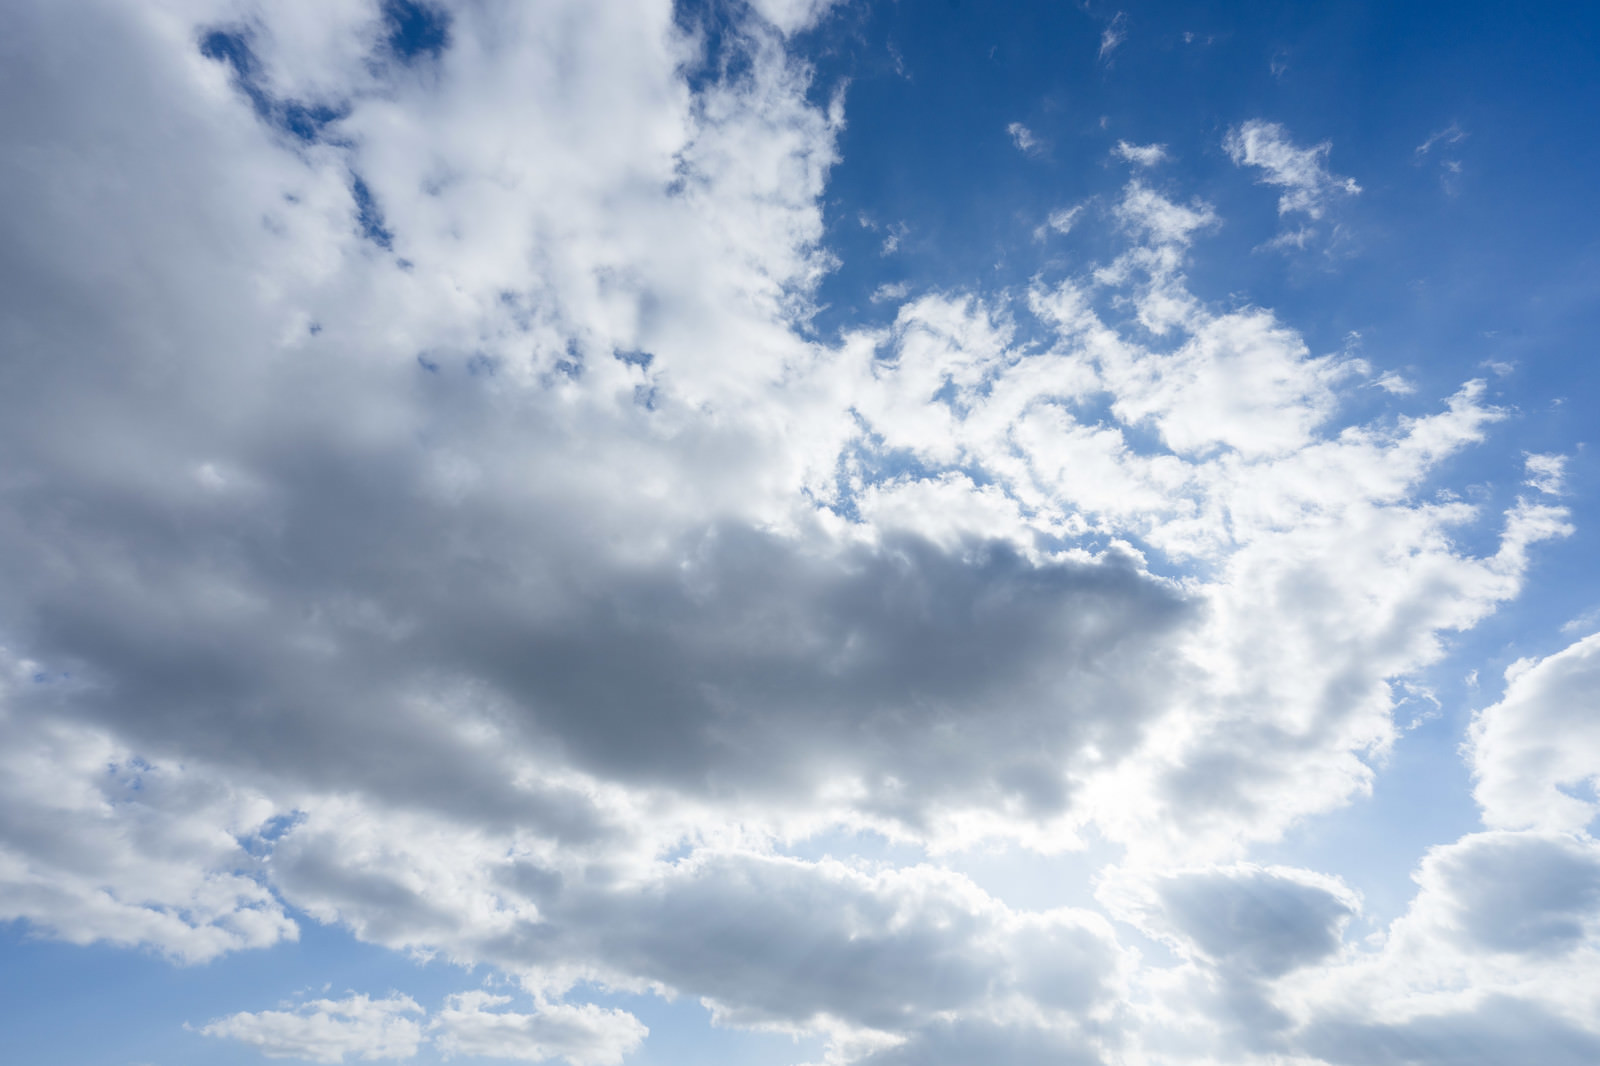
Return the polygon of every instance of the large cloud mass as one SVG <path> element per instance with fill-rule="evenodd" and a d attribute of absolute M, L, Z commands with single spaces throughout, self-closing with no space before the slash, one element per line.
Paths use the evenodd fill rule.
<path fill-rule="evenodd" d="M 764 2 L 718 26 L 665 2 L 239 4 L 208 0 L 66 6 L 26 0 L 7 7 L 0 171 L 1 218 L 0 517 L 0 914 L 73 942 L 140 943 L 187 963 L 296 936 L 295 912 L 380 944 L 499 967 L 532 1001 L 465 992 L 431 1015 L 406 996 L 331 1000 L 216 1019 L 204 1032 L 319 1061 L 440 1053 L 615 1064 L 648 1037 L 631 1014 L 562 998 L 594 984 L 701 997 L 722 1023 L 825 1035 L 835 1062 L 1234 1061 L 1292 1053 L 1330 1061 L 1473 1062 L 1456 1018 L 1503 1018 L 1491 1045 L 1519 1056 L 1594 1047 L 1592 980 L 1600 877 L 1582 784 L 1596 777 L 1594 639 L 1515 671 L 1506 698 L 1479 716 L 1472 750 L 1489 831 L 1434 850 L 1419 871 L 1419 896 L 1382 945 L 1359 950 L 1342 939 L 1360 900 L 1335 878 L 1243 861 L 1250 845 L 1363 792 L 1395 732 L 1393 682 L 1439 659 L 1443 641 L 1518 593 L 1532 544 L 1568 531 L 1563 510 L 1538 497 L 1491 515 L 1433 488 L 1442 462 L 1485 438 L 1502 414 L 1476 380 L 1428 408 L 1365 424 L 1341 417 L 1346 393 L 1374 374 L 1361 360 L 1319 355 L 1268 309 L 1209 307 L 1186 282 L 1189 249 L 1220 221 L 1211 207 L 1132 181 L 1108 217 L 1125 250 L 1095 268 L 1011 295 L 939 291 L 905 302 L 891 323 L 822 340 L 811 328 L 824 249 L 821 200 L 846 112 L 790 47 L 830 4 Z M 1095 837 L 1128 856 L 1099 886 L 1105 910 L 1014 908 L 938 862 L 940 855 L 989 842 L 1061 852 Z M 1354 186 L 1272 124 L 1246 122 L 1227 145 L 1307 214 Z M 875 832 L 919 850 L 913 866 L 802 858 L 790 846 L 825 831 Z M 1463 551 L 1452 532 L 1483 520 L 1498 532 L 1489 551 Z M 1171 966 L 1146 962 L 1125 940 L 1133 928 L 1171 951 Z"/>

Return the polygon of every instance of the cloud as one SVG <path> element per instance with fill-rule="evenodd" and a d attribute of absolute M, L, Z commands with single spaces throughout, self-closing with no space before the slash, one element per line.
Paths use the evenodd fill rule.
<path fill-rule="evenodd" d="M 793 34 L 813 28 L 840 0 L 751 0 L 751 6 L 764 18 L 784 34 Z"/>
<path fill-rule="evenodd" d="M 1007 127 L 1007 131 L 1017 148 L 1025 153 L 1033 154 L 1040 146 L 1039 141 L 1029 128 L 1018 122 L 1012 122 Z"/>
<path fill-rule="evenodd" d="M 1119 11 L 1110 21 L 1102 32 L 1098 54 L 1098 58 L 1103 62 L 1109 62 L 1113 53 L 1125 41 L 1127 34 L 1126 25 L 1127 21 L 1126 14 Z"/>
<path fill-rule="evenodd" d="M 1360 909 L 1354 894 L 1338 881 L 1307 871 L 1244 864 L 1235 866 L 1170 870 L 1139 876 L 1113 872 L 1099 890 L 1110 906 L 1158 937 L 1168 938 L 1183 952 L 1219 968 L 1252 977 L 1273 978 L 1324 960 L 1339 950 L 1343 927 Z"/>
<path fill-rule="evenodd" d="M 1045 222 L 1034 230 L 1034 240 L 1044 240 L 1051 231 L 1063 235 L 1070 233 L 1083 211 L 1083 205 L 1077 205 L 1072 207 L 1053 210 L 1048 215 Z"/>
<path fill-rule="evenodd" d="M 1361 188 L 1353 179 L 1336 176 L 1327 170 L 1326 161 L 1331 149 L 1331 141 L 1303 149 L 1296 146 L 1283 126 L 1261 120 L 1251 120 L 1230 131 L 1222 144 L 1236 165 L 1257 167 L 1264 172 L 1259 181 L 1283 188 L 1279 201 L 1279 214 L 1302 213 L 1313 219 L 1321 218 L 1333 200 L 1342 196 L 1360 194 Z"/>
<path fill-rule="evenodd" d="M 1120 139 L 1114 149 L 1114 154 L 1124 160 L 1146 168 L 1154 166 L 1166 160 L 1170 157 L 1164 144 L 1135 145 Z"/>
<path fill-rule="evenodd" d="M 1563 492 L 1566 456 L 1555 454 L 1528 454 L 1525 459 L 1525 467 L 1528 477 L 1525 484 L 1547 495 L 1560 496 Z"/>
<path fill-rule="evenodd" d="M 26 919 L 40 929 L 75 944 L 103 941 L 125 946 L 150 946 L 183 963 L 200 963 L 234 950 L 265 947 L 299 934 L 275 895 L 252 874 L 253 858 L 248 849 L 272 829 L 273 804 L 265 796 L 188 766 L 142 758 L 102 729 L 9 712 L 19 690 L 35 689 L 53 696 L 72 685 L 70 678 L 52 677 L 0 650 L 0 848 L 0 919 Z"/>
<path fill-rule="evenodd" d="M 1449 126 L 1433 133 L 1414 149 L 1414 153 L 1420 163 L 1421 157 L 1428 155 L 1436 146 L 1443 145 L 1447 146 L 1456 144 L 1467 138 L 1467 133 L 1460 128 L 1459 124 L 1453 123 Z"/>
<path fill-rule="evenodd" d="M 1451 898 L 1450 920 L 1473 945 L 1492 951 L 1542 955 L 1569 952 L 1591 938 L 1600 919 L 1600 851 L 1590 842 L 1558 835 L 1490 833 L 1468 837 L 1453 846 L 1436 851 L 1425 865 L 1422 877 L 1425 890 L 1438 880 Z"/>
<path fill-rule="evenodd" d="M 429 1026 L 432 1043 L 447 1059 L 460 1055 L 541 1063 L 558 1057 L 572 1066 L 616 1066 L 641 1045 L 649 1029 L 628 1012 L 594 1005 L 538 1004 L 531 1014 L 493 1009 L 510 1002 L 512 998 L 479 991 L 453 995 Z"/>
<path fill-rule="evenodd" d="M 1504 698 L 1476 714 L 1470 732 L 1470 752 L 1476 780 L 1474 795 L 1484 810 L 1485 823 L 1494 827 L 1580 830 L 1592 822 L 1600 811 L 1593 789 L 1600 780 L 1600 729 L 1594 711 L 1600 704 L 1600 633 L 1579 640 L 1545 659 L 1520 659 L 1507 670 Z"/>
<path fill-rule="evenodd" d="M 786 45 L 823 7 L 767 4 L 711 42 L 661 1 L 462 6 L 408 31 L 370 6 L 273 5 L 241 28 L 231 6 L 97 8 L 111 51 L 58 4 L 27 5 L 7 128 L 34 165 L 0 170 L 11 212 L 1 252 L 11 384 L 0 397 L 0 440 L 11 457 L 0 518 L 0 630 L 10 654 L 0 706 L 0 908 L 50 936 L 148 947 L 193 962 L 294 937 L 293 911 L 386 946 L 490 966 L 522 984 L 533 1006 L 468 992 L 428 1017 L 406 996 L 328 1000 L 217 1020 L 203 1031 L 322 1061 L 416 1050 L 611 1064 L 646 1038 L 631 1014 L 561 999 L 581 982 L 702 998 L 720 1023 L 823 1035 L 836 1062 L 1103 1061 L 1161 1037 L 1148 990 L 1222 1031 L 1257 1018 L 1264 1040 L 1380 1051 L 1468 1008 L 1405 984 L 1402 951 L 1358 953 L 1342 940 L 1355 899 L 1336 879 L 1244 861 L 1250 846 L 1363 793 L 1395 732 L 1396 684 L 1440 660 L 1447 640 L 1520 592 L 1534 545 L 1570 529 L 1552 500 L 1475 505 L 1436 490 L 1503 416 L 1482 381 L 1369 421 L 1348 401 L 1370 376 L 1362 360 L 1315 354 L 1295 326 L 1261 306 L 1211 303 L 1187 283 L 1193 248 L 1224 222 L 1212 205 L 1130 182 L 1103 219 L 1052 212 L 1051 233 L 1104 221 L 1111 257 L 1012 293 L 882 290 L 895 319 L 821 340 L 811 327 L 827 270 L 822 202 L 844 111 Z M 1420 944 L 1468 988 L 1504 955 L 1555 959 L 1569 981 L 1588 952 L 1583 731 L 1585 650 L 1525 665 L 1475 727 L 1473 757 L 1488 822 L 1568 836 L 1436 852 L 1394 944 Z M 1094 910 L 1022 910 L 940 864 L 962 848 L 1019 846 L 1058 856 L 1094 838 L 1123 854 L 1125 914 L 1180 955 L 1174 968 L 1143 964 Z M 1229 138 L 1306 215 L 1355 187 L 1275 127 L 1251 122 Z M 837 831 L 876 833 L 917 855 L 905 865 L 796 857 L 795 844 Z M 1507 1021 L 1574 1016 L 1528 965 L 1509 977 Z M 1348 990 L 1361 967 L 1405 1008 L 1389 1015 Z M 1544 879 L 1486 881 L 1511 857 Z"/>
<path fill-rule="evenodd" d="M 199 1031 L 206 1035 L 236 1040 L 255 1046 L 269 1058 L 296 1058 L 321 1063 L 343 1063 L 346 1055 L 364 1060 L 404 1060 L 414 1057 L 423 1039 L 423 1025 L 409 1015 L 422 1013 L 422 1008 L 408 996 L 394 994 L 377 1001 L 365 995 L 354 995 L 342 1000 L 315 1000 L 288 1010 L 237 1013 L 206 1024 Z"/>
<path fill-rule="evenodd" d="M 1305 1037 L 1306 1050 L 1326 1062 L 1364 1066 L 1480 1066 L 1513 1061 L 1536 1061 L 1554 1066 L 1579 1066 L 1600 1055 L 1600 1036 L 1583 1029 L 1535 1004 L 1509 997 L 1494 996 L 1468 1010 L 1420 1016 L 1402 1023 L 1320 1022 Z"/>

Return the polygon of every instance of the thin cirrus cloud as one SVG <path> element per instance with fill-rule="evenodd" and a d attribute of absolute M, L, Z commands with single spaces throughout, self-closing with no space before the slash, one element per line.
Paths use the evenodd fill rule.
<path fill-rule="evenodd" d="M 823 92 L 797 41 L 828 18 L 829 3 L 758 3 L 717 34 L 671 4 L 236 6 L 220 2 L 95 8 L 97 37 L 58 4 L 24 3 L 6 118 L 7 241 L 0 581 L 0 915 L 48 938 L 146 951 L 184 966 L 284 945 L 320 925 L 392 952 L 397 990 L 419 956 L 481 968 L 440 1000 L 372 989 L 265 1009 L 284 989 L 195 1022 L 196 1038 L 316 1062 L 444 1057 L 617 1066 L 650 1045 L 650 1026 L 613 997 L 683 997 L 723 1027 L 816 1038 L 830 1063 L 1460 1061 L 1463 1033 L 1530 1062 L 1595 1046 L 1594 748 L 1583 717 L 1598 693 L 1592 637 L 1513 666 L 1504 697 L 1478 712 L 1468 749 L 1485 827 L 1426 851 L 1405 913 L 1364 941 L 1362 896 L 1340 875 L 1254 857 L 1298 824 L 1368 795 L 1398 737 L 1396 683 L 1446 660 L 1449 641 L 1524 592 L 1538 553 L 1575 530 L 1557 452 L 1527 455 L 1523 496 L 1491 502 L 1468 492 L 1457 464 L 1493 444 L 1513 412 L 1470 373 L 1394 415 L 1353 402 L 1392 373 L 1347 352 L 1326 353 L 1271 308 L 1212 299 L 1194 278 L 1200 246 L 1229 220 L 1157 164 L 1191 154 L 1120 140 L 1112 151 L 1138 169 L 1099 199 L 1051 213 L 1038 235 L 1093 232 L 1098 257 L 1012 288 L 873 281 L 874 318 L 820 334 L 830 183 L 843 158 L 847 98 Z M 1226 152 L 1272 187 L 1281 213 L 1317 219 L 1360 188 L 1282 126 L 1252 119 L 1227 134 Z M 960 856 L 1005 849 L 1047 856 L 1111 852 L 1073 902 L 1029 907 L 961 868 Z M 806 851 L 806 841 L 878 841 L 860 854 Z M 1026 153 L 1056 133 L 1007 128 Z"/>

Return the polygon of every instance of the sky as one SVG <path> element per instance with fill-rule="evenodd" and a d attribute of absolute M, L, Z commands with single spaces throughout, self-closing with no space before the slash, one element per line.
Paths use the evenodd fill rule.
<path fill-rule="evenodd" d="M 1600 12 L 1583 5 L 902 0 L 14 0 L 0 7 L 0 1060 L 51 1066 L 244 1066 L 272 1061 L 694 1066 L 1461 1066 L 1600 1062 L 1600 469 L 1593 448 L 1600 310 Z"/>

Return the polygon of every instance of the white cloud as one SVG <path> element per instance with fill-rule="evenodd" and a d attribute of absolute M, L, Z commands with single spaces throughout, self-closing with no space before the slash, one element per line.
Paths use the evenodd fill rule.
<path fill-rule="evenodd" d="M 1264 172 L 1260 181 L 1283 188 L 1279 201 L 1279 214 L 1302 213 L 1313 219 L 1321 218 L 1332 201 L 1341 196 L 1358 194 L 1362 189 L 1354 180 L 1332 174 L 1325 165 L 1332 146 L 1326 142 L 1307 148 L 1296 147 L 1284 126 L 1260 120 L 1251 120 L 1230 131 L 1224 140 L 1224 148 L 1236 165 L 1257 167 Z"/>
<path fill-rule="evenodd" d="M 1051 231 L 1063 235 L 1070 233 L 1083 211 L 1083 205 L 1077 205 L 1070 208 L 1064 208 L 1051 211 L 1048 215 L 1045 222 L 1034 230 L 1034 240 L 1044 240 Z"/>
<path fill-rule="evenodd" d="M 1007 127 L 1007 131 L 1017 148 L 1026 153 L 1033 153 L 1039 146 L 1039 141 L 1029 128 L 1019 122 L 1012 122 Z"/>
<path fill-rule="evenodd" d="M 1527 878 L 1487 879 L 1506 855 L 1584 885 L 1592 760 L 1570 694 L 1585 694 L 1587 644 L 1524 667 L 1475 727 L 1473 756 L 1489 824 L 1548 829 L 1538 840 L 1465 840 L 1425 862 L 1418 904 L 1388 940 L 1438 952 L 1457 999 L 1409 982 L 1400 947 L 1362 954 L 1341 939 L 1356 901 L 1335 878 L 1245 862 L 1249 846 L 1362 793 L 1395 731 L 1396 685 L 1441 658 L 1445 640 L 1519 592 L 1534 544 L 1568 530 L 1563 509 L 1526 500 L 1495 511 L 1435 493 L 1447 464 L 1502 418 L 1482 382 L 1369 423 L 1345 410 L 1369 369 L 1349 356 L 1321 356 L 1269 309 L 1210 304 L 1186 282 L 1191 247 L 1224 222 L 1212 207 L 1130 183 L 1108 216 L 1120 253 L 1020 295 L 880 288 L 896 320 L 825 342 L 806 330 L 829 258 L 820 204 L 844 113 L 784 46 L 823 5 L 769 4 L 726 36 L 742 62 L 715 65 L 665 2 L 454 7 L 447 46 L 420 71 L 385 53 L 369 7 L 281 3 L 256 14 L 250 81 L 195 46 L 235 8 L 196 3 L 97 10 L 117 48 L 79 65 L 47 60 L 86 41 L 80 13 L 36 3 L 16 63 L 15 138 L 41 166 L 0 170 L 14 238 L 5 245 L 16 386 L 0 396 L 0 441 L 17 460 L 0 522 L 1 630 L 15 657 L 0 708 L 0 909 L 55 937 L 145 945 L 193 961 L 294 936 L 289 906 L 376 943 L 499 968 L 534 997 L 529 1009 L 483 992 L 459 995 L 428 1019 L 408 997 L 333 999 L 216 1020 L 203 1031 L 322 1061 L 438 1052 L 608 1065 L 646 1038 L 631 1014 L 560 999 L 582 981 L 703 998 L 721 1023 L 824 1035 L 836 1062 L 1100 1061 L 1204 1029 L 1219 1061 L 1243 1061 L 1237 1030 L 1263 1018 L 1251 1055 L 1386 1053 L 1482 1000 L 1486 1019 L 1581 1018 L 1578 999 L 1500 955 L 1558 954 L 1569 982 L 1588 955 L 1587 888 L 1548 901 Z M 1020 910 L 939 864 L 957 849 L 1014 844 L 1057 855 L 1094 837 L 1125 853 L 1111 906 L 1178 954 L 1174 967 L 1143 963 L 1092 910 Z M 1246 123 L 1229 149 L 1284 189 L 1283 211 L 1315 215 L 1355 186 L 1270 124 Z M 877 832 L 920 856 L 907 866 L 786 857 L 788 846 L 836 829 Z M 341 105 L 327 137 L 294 133 L 284 116 L 319 101 Z M 1507 951 L 1497 923 L 1514 906 L 1540 916 Z M 1362 974 L 1406 1006 L 1388 1013 L 1360 995 Z M 1077 206 L 1048 216 L 1051 233 L 1089 223 Z M 1024 152 L 1041 145 L 1020 122 L 1007 130 Z"/>
<path fill-rule="evenodd" d="M 174 761 L 144 759 L 99 728 L 19 714 L 14 707 L 29 689 L 48 699 L 74 687 L 70 679 L 42 673 L 36 664 L 16 660 L 0 648 L 0 920 L 25 919 L 63 940 L 80 944 L 102 941 L 125 946 L 150 946 L 185 964 L 203 962 L 229 951 L 262 947 L 297 936 L 297 928 L 272 893 L 250 874 L 254 861 L 242 845 L 268 825 L 274 807 L 263 795 Z"/>
<path fill-rule="evenodd" d="M 1485 823 L 1495 827 L 1582 830 L 1600 813 L 1594 790 L 1600 778 L 1600 633 L 1584 638 L 1546 658 L 1520 660 L 1508 669 L 1504 698 L 1476 714 L 1471 731 L 1471 756 L 1476 778 L 1475 796 L 1483 807 Z"/>
<path fill-rule="evenodd" d="M 1102 32 L 1098 54 L 1098 58 L 1103 62 L 1108 62 L 1115 51 L 1124 41 L 1127 35 L 1126 25 L 1127 21 L 1126 13 L 1118 11 Z"/>
<path fill-rule="evenodd" d="M 880 255 L 887 256 L 893 254 L 899 250 L 902 242 L 909 232 L 909 227 L 903 223 L 896 223 L 887 227 L 887 232 L 881 247 Z"/>
<path fill-rule="evenodd" d="M 1458 123 L 1451 123 L 1451 125 L 1433 133 L 1414 149 L 1414 153 L 1419 159 L 1429 154 L 1436 146 L 1443 145 L 1447 146 L 1457 144 L 1466 138 L 1467 134 L 1460 127 Z"/>
<path fill-rule="evenodd" d="M 1525 484 L 1547 495 L 1559 496 L 1563 494 L 1566 456 L 1557 454 L 1528 454 L 1525 459 L 1525 469 L 1528 476 Z"/>
<path fill-rule="evenodd" d="M 837 4 L 840 0 L 751 0 L 751 6 L 763 17 L 785 34 L 790 34 L 810 29 Z"/>
<path fill-rule="evenodd" d="M 477 1056 L 514 1061 L 543 1062 L 558 1058 L 574 1066 L 617 1066 L 644 1041 L 649 1029 L 626 1011 L 589 1004 L 539 1003 L 531 1014 L 497 1009 L 510 1002 L 512 998 L 479 991 L 453 995 L 429 1026 L 433 1044 L 447 1060 L 456 1056 Z"/>
<path fill-rule="evenodd" d="M 1164 144 L 1135 145 L 1125 140 L 1119 140 L 1113 151 L 1119 158 L 1145 168 L 1154 166 L 1167 160 L 1170 157 Z"/>
<path fill-rule="evenodd" d="M 1211 966 L 1252 978 L 1274 978 L 1325 960 L 1339 952 L 1344 926 L 1360 910 L 1359 899 L 1339 881 L 1307 870 L 1239 864 L 1230 866 L 1170 869 L 1137 873 L 1112 871 L 1103 879 L 1098 892 L 1115 913 L 1175 947 L 1182 954 Z"/>
<path fill-rule="evenodd" d="M 288 1010 L 237 1013 L 206 1024 L 199 1031 L 209 1036 L 235 1040 L 258 1047 L 268 1058 L 296 1058 L 321 1063 L 343 1063 L 346 1056 L 363 1060 L 402 1060 L 414 1057 L 424 1037 L 421 1023 L 410 1015 L 422 1013 L 422 1008 L 408 996 L 396 994 L 376 1000 L 364 995 L 353 995 L 341 1000 L 315 1000 Z"/>

